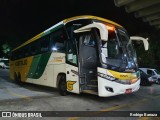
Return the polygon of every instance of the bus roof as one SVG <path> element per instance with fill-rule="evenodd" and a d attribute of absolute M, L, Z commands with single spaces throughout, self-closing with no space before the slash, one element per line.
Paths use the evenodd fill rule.
<path fill-rule="evenodd" d="M 11 51 L 14 51 L 32 42 L 50 33 L 53 31 L 57 30 L 59 28 L 65 24 L 72 21 L 80 19 L 93 19 L 102 21 L 112 24 L 116 26 L 123 27 L 117 23 L 114 22 L 107 19 L 95 16 L 89 15 L 83 15 L 81 16 L 77 16 L 69 18 L 66 19 L 54 25 L 48 29 L 35 36 L 27 41 Z"/>
<path fill-rule="evenodd" d="M 64 23 L 68 23 L 68 22 L 80 19 L 94 19 L 106 22 L 117 26 L 122 27 L 122 26 L 117 23 L 107 19 L 95 16 L 89 15 L 83 15 L 81 16 L 77 16 L 73 17 L 63 20 Z"/>

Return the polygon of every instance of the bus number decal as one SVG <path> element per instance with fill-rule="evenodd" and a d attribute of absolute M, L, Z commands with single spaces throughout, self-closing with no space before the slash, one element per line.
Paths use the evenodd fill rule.
<path fill-rule="evenodd" d="M 68 91 L 72 91 L 73 89 L 73 85 L 77 82 L 75 81 L 67 81 L 67 89 Z"/>
<path fill-rule="evenodd" d="M 58 57 L 53 57 L 53 62 L 62 62 L 64 60 L 65 56 L 62 56 Z"/>

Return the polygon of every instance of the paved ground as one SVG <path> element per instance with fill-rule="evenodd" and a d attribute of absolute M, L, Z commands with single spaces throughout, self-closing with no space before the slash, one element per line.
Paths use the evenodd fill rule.
<path fill-rule="evenodd" d="M 63 115 L 67 117 L 58 117 L 42 118 L 45 119 L 53 119 L 62 120 L 60 119 L 69 120 L 74 120 L 83 119 L 88 120 L 86 119 L 94 120 L 101 119 L 108 120 L 112 120 L 116 119 L 121 120 L 127 119 L 140 120 L 146 120 L 153 119 L 157 120 L 160 118 L 154 117 L 141 117 L 143 118 L 137 117 L 119 117 L 125 113 L 136 112 L 151 111 L 155 111 L 155 113 L 160 110 L 160 101 L 159 103 L 160 95 L 160 85 L 145 86 L 142 86 L 138 92 L 130 94 L 104 98 L 99 97 L 95 95 L 83 94 L 78 95 L 76 94 L 71 94 L 67 96 L 60 96 L 57 90 L 52 88 L 44 87 L 31 84 L 26 84 L 23 86 L 16 85 L 16 84 L 11 82 L 8 77 L 8 71 L 6 70 L 0 70 L 0 111 L 32 111 L 36 112 L 41 111 L 47 111 L 45 114 L 47 113 L 53 116 Z M 89 115 L 90 117 L 85 118 L 80 116 L 78 117 L 73 117 L 73 113 L 76 114 Z M 109 116 L 114 115 L 118 117 L 95 117 L 98 116 L 105 116 L 107 115 Z M 108 115 L 108 111 L 114 111 L 109 115 Z M 121 113 L 115 111 L 126 111 Z M 72 112 L 72 116 L 68 117 L 66 116 L 71 114 Z M 13 118 L 16 119 L 23 119 L 21 118 Z M 88 112 L 83 112 L 86 111 Z M 34 118 L 29 118 L 32 119 Z"/>
<path fill-rule="evenodd" d="M 25 84 L 22 86 L 20 86 L 16 84 L 9 80 L 8 74 L 8 70 L 4 69 L 6 70 L 0 69 L 0 73 L 4 73 L 0 75 L 0 92 L 1 94 L 0 99 L 1 103 L 3 101 L 13 100 L 22 99 L 30 99 L 34 97 L 34 98 L 41 97 L 45 97 L 54 96 L 53 92 L 51 93 L 52 92 L 47 92 L 45 91 L 45 87 L 40 86 L 38 86 L 40 88 L 41 87 L 41 89 L 34 89 L 35 86 L 36 88 L 36 85 L 26 84 Z M 48 90 L 52 88 L 47 88 Z M 55 96 L 57 95 L 56 93 Z"/>

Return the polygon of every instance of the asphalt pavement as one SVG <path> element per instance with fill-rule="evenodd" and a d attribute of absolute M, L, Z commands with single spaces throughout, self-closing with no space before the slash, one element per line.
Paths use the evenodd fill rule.
<path fill-rule="evenodd" d="M 9 79 L 9 70 L 7 69 L 0 69 L 0 95 L 1 93 L 0 98 L 1 103 L 3 101 L 8 101 L 12 100 L 10 101 L 21 99 L 28 99 L 40 97 L 45 97 L 54 96 L 53 92 L 46 92 L 44 89 L 46 88 L 40 87 L 43 89 L 41 89 L 38 87 L 34 89 L 33 85 L 23 84 L 23 86 L 21 86 L 13 82 Z M 30 89 L 31 87 L 32 85 L 32 89 Z"/>
<path fill-rule="evenodd" d="M 66 116 L 71 113 L 72 114 L 70 111 L 73 111 L 73 114 L 81 113 L 85 112 L 82 116 L 76 117 L 70 116 L 72 117 L 68 117 L 62 118 L 63 117 L 54 118 L 56 117 L 52 118 L 51 117 L 48 119 L 65 120 L 98 120 L 96 119 L 113 120 L 117 119 L 120 120 L 160 120 L 160 118 L 156 117 L 120 117 L 122 115 L 119 112 L 117 116 L 115 111 L 125 111 L 122 113 L 129 114 L 135 111 L 136 113 L 143 112 L 152 111 L 153 113 L 157 113 L 157 111 L 160 111 L 160 105 L 159 101 L 160 97 L 160 85 L 155 84 L 151 86 L 141 86 L 139 90 L 138 91 L 134 93 L 115 96 L 102 98 L 95 95 L 85 94 L 70 94 L 67 96 L 61 96 L 56 89 L 30 84 L 25 84 L 22 86 L 20 86 L 12 82 L 9 78 L 9 70 L 0 69 L 0 105 L 0 111 L 22 111 L 26 112 L 47 111 L 46 114 L 50 113 L 54 113 L 54 115 L 52 114 L 50 115 L 55 116 L 62 115 Z M 110 112 L 115 115 L 115 117 L 109 118 L 111 117 L 94 117 L 98 115 L 106 116 L 107 112 Z M 89 114 L 90 118 L 88 117 L 82 117 L 86 114 Z M 22 118 L 14 118 L 19 120 Z M 94 111 L 96 112 L 91 112 Z"/>

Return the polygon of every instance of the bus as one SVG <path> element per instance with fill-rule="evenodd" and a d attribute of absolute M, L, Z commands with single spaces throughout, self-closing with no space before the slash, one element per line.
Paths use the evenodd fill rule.
<path fill-rule="evenodd" d="M 79 94 L 82 93 L 95 94 L 101 97 L 105 97 L 112 96 L 134 92 L 138 90 L 140 86 L 140 74 L 138 69 L 136 53 L 134 48 L 132 44 L 132 40 L 143 41 L 145 49 L 148 50 L 148 43 L 147 39 L 140 37 L 130 37 L 125 29 L 120 25 L 114 22 L 107 19 L 95 16 L 89 15 L 83 15 L 66 19 L 56 24 L 32 38 L 30 39 L 11 51 L 10 66 L 10 79 L 16 81 L 17 83 L 21 83 L 25 82 L 35 84 L 57 88 L 61 95 L 66 95 L 70 92 Z"/>

